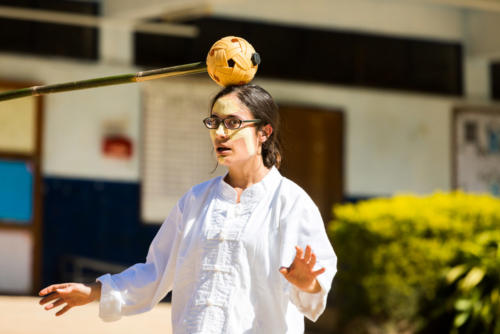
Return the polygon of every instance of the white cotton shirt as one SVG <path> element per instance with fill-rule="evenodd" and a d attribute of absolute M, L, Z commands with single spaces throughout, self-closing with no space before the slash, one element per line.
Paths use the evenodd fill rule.
<path fill-rule="evenodd" d="M 326 234 L 323 222 L 316 206 L 305 192 L 293 182 L 281 176 L 274 166 L 261 181 L 244 190 L 238 204 L 236 191 L 220 177 L 215 178 L 194 187 L 183 196 L 163 224 L 151 244 L 145 263 L 137 264 L 116 275 L 103 275 L 97 279 L 102 285 L 100 304 L 100 317 L 106 321 L 118 320 L 122 315 L 132 315 L 150 310 L 172 289 L 172 326 L 175 334 L 265 333 L 304 333 L 304 315 L 314 322 L 324 310 L 329 289 L 336 270 L 336 257 Z M 327 270 L 317 277 L 322 289 L 314 294 L 304 292 L 289 283 L 278 270 L 283 266 L 289 267 L 294 259 L 296 245 L 304 248 L 309 244 L 318 258 L 315 270 L 323 267 Z"/>

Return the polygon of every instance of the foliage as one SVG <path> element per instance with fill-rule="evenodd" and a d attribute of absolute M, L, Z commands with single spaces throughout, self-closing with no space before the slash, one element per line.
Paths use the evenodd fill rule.
<path fill-rule="evenodd" d="M 466 242 L 459 251 L 454 262 L 454 266 L 448 269 L 444 277 L 443 283 L 437 293 L 437 298 L 432 301 L 425 301 L 426 306 L 423 314 L 428 320 L 421 332 L 426 334 L 431 329 L 433 323 L 442 323 L 444 319 L 449 319 L 449 325 L 453 333 L 479 333 L 500 334 L 500 231 L 485 231 L 476 235 Z"/>
<path fill-rule="evenodd" d="M 474 195 L 461 192 L 445 193 L 440 192 L 429 196 L 399 195 L 392 198 L 379 198 L 352 204 L 342 204 L 334 207 L 334 219 L 329 226 L 329 233 L 339 259 L 339 272 L 335 281 L 334 302 L 345 317 L 368 316 L 391 322 L 411 321 L 415 327 L 428 328 L 433 319 L 450 319 L 450 327 L 463 328 L 474 319 L 495 325 L 493 308 L 498 305 L 500 282 L 497 275 L 500 270 L 497 245 L 500 240 L 500 200 L 487 195 Z M 475 300 L 481 300 L 483 306 L 478 310 Z M 487 298 L 490 302 L 484 303 Z"/>

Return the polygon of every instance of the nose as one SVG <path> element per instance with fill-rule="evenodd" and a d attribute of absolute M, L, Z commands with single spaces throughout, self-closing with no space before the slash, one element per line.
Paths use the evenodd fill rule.
<path fill-rule="evenodd" d="M 223 124 L 222 122 L 221 122 L 215 132 L 216 136 L 223 137 L 225 137 L 227 134 L 227 130 Z"/>

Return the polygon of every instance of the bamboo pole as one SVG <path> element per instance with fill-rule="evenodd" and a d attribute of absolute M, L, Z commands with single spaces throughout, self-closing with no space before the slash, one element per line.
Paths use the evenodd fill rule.
<path fill-rule="evenodd" d="M 206 72 L 206 65 L 202 62 L 188 64 L 162 68 L 134 73 L 111 76 L 78 81 L 32 87 L 9 91 L 4 92 L 0 92 L 0 101 L 9 100 L 29 96 L 37 96 L 46 94 L 90 88 L 113 85 L 128 83 L 139 82 L 169 77 Z"/>

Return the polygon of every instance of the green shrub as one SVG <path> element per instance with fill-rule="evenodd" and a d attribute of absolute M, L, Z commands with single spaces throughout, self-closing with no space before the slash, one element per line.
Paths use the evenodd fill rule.
<path fill-rule="evenodd" d="M 487 195 L 476 195 L 459 192 L 447 193 L 436 193 L 429 196 L 399 195 L 392 198 L 379 198 L 352 204 L 342 204 L 334 207 L 334 219 L 329 225 L 329 233 L 339 259 L 339 270 L 334 287 L 334 301 L 345 320 L 358 316 L 366 316 L 386 322 L 410 322 L 413 328 L 428 328 L 433 319 L 451 319 L 450 326 L 459 324 L 466 316 L 452 322 L 455 316 L 465 313 L 450 306 L 462 298 L 455 286 L 467 285 L 467 275 L 478 275 L 478 270 L 482 270 L 485 277 L 498 277 L 498 255 L 491 255 L 491 245 L 497 245 L 500 239 L 500 200 Z M 484 284 L 484 293 L 491 292 L 494 302 L 498 300 L 498 289 L 491 289 Z M 462 270 L 454 280 L 450 280 L 449 270 Z M 473 287 L 466 289 L 467 293 L 479 290 L 479 282 Z M 465 302 L 459 302 L 459 307 L 465 308 Z M 471 319 L 472 312 L 461 326 Z M 444 282 L 447 274 L 449 283 Z M 433 301 L 441 303 L 436 305 Z"/>
<path fill-rule="evenodd" d="M 421 332 L 426 333 L 432 330 L 433 324 L 441 324 L 447 320 L 452 333 L 477 333 L 500 334 L 500 231 L 486 231 L 479 233 L 463 244 L 454 261 L 454 266 L 448 269 L 434 300 L 426 300 L 422 315 L 427 321 L 423 324 Z"/>

